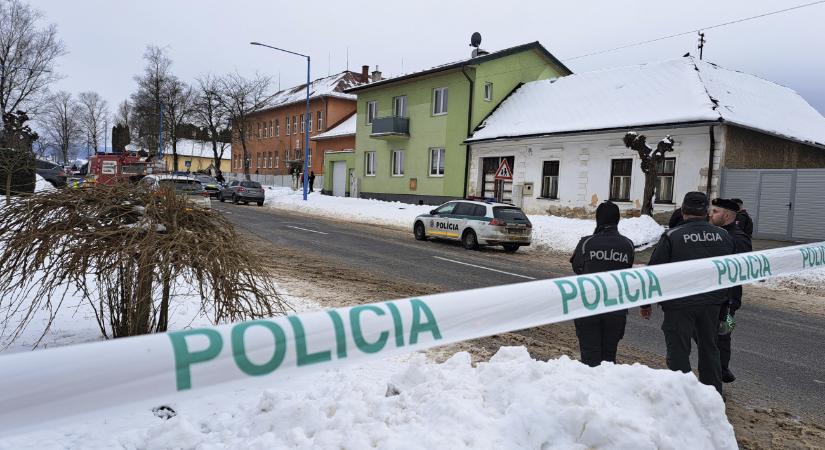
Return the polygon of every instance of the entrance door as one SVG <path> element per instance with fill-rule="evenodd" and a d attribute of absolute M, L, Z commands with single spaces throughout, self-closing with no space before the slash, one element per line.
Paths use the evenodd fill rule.
<path fill-rule="evenodd" d="M 790 236 L 791 213 L 793 209 L 792 198 L 792 191 L 794 175 L 793 171 L 767 171 L 761 173 L 760 184 L 758 214 L 758 220 L 755 225 L 754 233 L 764 237 L 785 238 Z"/>
<path fill-rule="evenodd" d="M 482 187 L 482 197 L 487 198 L 494 198 L 500 202 L 510 203 L 512 200 L 512 180 L 495 180 L 495 174 L 502 160 L 506 159 L 512 171 L 514 163 L 514 156 L 507 157 L 497 157 L 483 158 L 482 163 L 483 174 Z"/>
<path fill-rule="evenodd" d="M 333 196 L 337 196 L 341 197 L 345 196 L 346 192 L 346 161 L 334 161 L 333 163 L 332 186 Z"/>

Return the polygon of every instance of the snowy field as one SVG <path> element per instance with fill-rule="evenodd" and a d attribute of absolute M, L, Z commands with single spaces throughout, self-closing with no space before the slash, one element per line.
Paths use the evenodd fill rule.
<path fill-rule="evenodd" d="M 266 189 L 266 206 L 363 223 L 378 224 L 412 230 L 413 222 L 416 216 L 427 213 L 435 207 L 431 205 L 416 205 L 394 202 L 322 195 L 316 191 L 309 195 L 308 200 L 304 202 L 301 190 L 295 191 L 289 188 L 274 187 Z M 590 235 L 595 228 L 595 220 L 576 219 L 544 215 L 528 215 L 533 225 L 533 246 L 563 252 L 573 252 L 581 236 Z M 655 243 L 664 231 L 663 227 L 647 216 L 637 218 L 621 219 L 619 226 L 620 232 L 632 240 L 636 246 L 643 246 Z"/>

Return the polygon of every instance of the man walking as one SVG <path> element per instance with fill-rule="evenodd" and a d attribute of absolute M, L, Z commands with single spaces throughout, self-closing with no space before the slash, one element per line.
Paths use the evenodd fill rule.
<path fill-rule="evenodd" d="M 722 199 L 718 198 L 713 200 L 710 220 L 712 224 L 725 229 L 732 238 L 735 246 L 735 253 L 746 253 L 752 251 L 751 239 L 737 223 L 739 204 L 733 199 Z M 725 330 L 728 332 L 718 334 L 718 346 L 720 354 L 720 360 L 722 371 L 722 382 L 727 383 L 735 382 L 735 375 L 730 371 L 729 366 L 731 354 L 731 338 L 732 330 Z M 736 311 L 740 308 L 743 289 L 741 285 L 727 289 L 728 301 L 721 307 L 719 318 L 721 322 L 725 321 L 729 313 L 733 317 Z"/>
<path fill-rule="evenodd" d="M 580 240 L 570 260 L 575 274 L 583 274 L 622 269 L 632 267 L 634 259 L 634 245 L 629 239 L 620 234 L 617 227 L 620 219 L 620 214 L 618 206 L 608 201 L 599 205 L 596 211 L 596 228 L 593 235 L 584 237 Z M 598 366 L 603 361 L 615 362 L 618 343 L 623 338 L 625 329 L 627 310 L 623 310 L 577 319 L 574 322 L 580 347 L 581 361 L 592 367 Z"/>
<path fill-rule="evenodd" d="M 669 369 L 686 373 L 691 371 L 690 360 L 691 340 L 695 338 L 697 342 L 699 379 L 703 384 L 714 386 L 722 396 L 721 364 L 717 342 L 720 306 L 727 301 L 727 290 L 718 290 L 663 302 L 661 306 L 664 313 L 662 328 L 665 338 L 667 355 L 666 360 Z M 683 223 L 663 234 L 656 246 L 648 264 L 652 265 L 729 255 L 735 252 L 733 240 L 726 231 L 707 222 L 709 202 L 707 196 L 700 192 L 690 192 L 685 195 L 682 205 Z M 641 316 L 648 320 L 653 312 L 650 305 L 641 308 Z"/>
<path fill-rule="evenodd" d="M 309 178 L 308 176 L 309 186 L 309 192 L 311 192 L 314 190 L 314 186 L 315 176 L 314 171 L 310 171 Z"/>
<path fill-rule="evenodd" d="M 736 223 L 744 232 L 749 238 L 752 238 L 754 224 L 752 219 L 747 211 L 744 207 L 743 200 L 736 198 L 730 199 L 737 204 L 739 208 L 735 219 Z"/>

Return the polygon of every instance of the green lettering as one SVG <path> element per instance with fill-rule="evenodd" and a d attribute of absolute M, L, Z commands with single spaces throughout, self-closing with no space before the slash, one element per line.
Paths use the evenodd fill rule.
<path fill-rule="evenodd" d="M 426 303 L 419 299 L 411 299 L 410 302 L 412 308 L 413 316 L 412 324 L 410 332 L 410 337 L 409 344 L 412 345 L 417 343 L 419 334 L 423 332 L 431 332 L 435 341 L 442 338 L 435 318 L 432 312 Z M 427 322 L 421 324 L 421 315 L 422 311 L 427 318 Z"/>
<path fill-rule="evenodd" d="M 648 276 L 648 280 L 649 284 L 646 298 L 650 298 L 656 294 L 659 296 L 663 296 L 659 280 L 653 271 L 649 269 L 645 269 L 645 271 Z"/>
<path fill-rule="evenodd" d="M 563 314 L 568 314 L 568 302 L 573 299 L 577 298 L 577 290 L 576 285 L 572 282 L 568 280 L 553 280 L 557 286 L 559 290 L 562 297 L 563 309 Z"/>
<path fill-rule="evenodd" d="M 625 296 L 631 303 L 636 302 L 639 298 L 640 294 L 639 289 L 636 289 L 632 295 L 629 289 L 630 284 L 627 279 L 628 276 L 632 276 L 633 278 L 637 278 L 636 273 L 629 271 L 621 271 L 621 276 L 624 287 L 624 292 Z"/>
<path fill-rule="evenodd" d="M 760 255 L 762 259 L 763 275 L 762 273 L 763 276 L 772 275 L 769 261 L 764 255 Z"/>
<path fill-rule="evenodd" d="M 338 312 L 334 310 L 327 311 L 333 323 L 336 337 L 336 354 L 339 359 L 346 358 L 347 354 L 346 343 L 346 336 L 343 321 Z"/>
<path fill-rule="evenodd" d="M 395 304 L 391 303 L 386 304 L 390 312 L 393 319 L 395 336 L 396 347 L 404 347 L 404 342 L 403 327 L 402 320 L 400 312 L 398 308 Z"/>
<path fill-rule="evenodd" d="M 386 313 L 380 307 L 372 305 L 364 305 L 354 307 L 350 309 L 350 319 L 353 336 L 357 347 L 365 353 L 375 353 L 381 350 L 385 346 L 390 333 L 386 331 L 381 332 L 377 341 L 373 343 L 367 342 L 363 335 L 362 328 L 360 322 L 360 313 L 363 311 L 370 311 L 374 313 L 378 316 L 382 316 Z"/>
<path fill-rule="evenodd" d="M 740 280 L 738 281 L 743 281 L 748 279 L 748 276 L 749 270 L 746 263 L 743 258 L 739 257 L 741 258 L 735 258 L 736 263 L 738 267 L 739 275 L 738 279 Z M 744 267 L 743 267 L 742 263 L 745 263 Z"/>
<path fill-rule="evenodd" d="M 588 309 L 593 310 L 597 308 L 601 297 L 598 284 L 593 279 L 589 277 L 582 276 L 578 278 L 578 285 L 583 305 Z M 590 283 L 593 287 L 596 294 L 596 298 L 592 303 L 588 302 L 586 291 L 584 286 L 584 282 Z"/>
<path fill-rule="evenodd" d="M 728 274 L 728 278 L 729 282 L 734 283 L 737 281 L 738 275 L 738 266 L 729 258 L 724 258 Z M 736 268 L 736 271 L 732 270 Z"/>
<path fill-rule="evenodd" d="M 286 337 L 282 328 L 277 324 L 273 322 L 265 320 L 253 320 L 255 321 L 243 322 L 233 327 L 231 333 L 231 341 L 233 357 L 238 368 L 245 373 L 252 376 L 259 376 L 269 374 L 278 368 L 283 361 L 286 353 Z M 274 341 L 274 352 L 272 358 L 264 364 L 258 365 L 254 363 L 247 357 L 244 337 L 246 330 L 253 326 L 261 326 L 267 329 L 273 335 Z"/>
<path fill-rule="evenodd" d="M 296 352 L 297 366 L 302 366 L 331 360 L 331 353 L 329 350 L 312 353 L 308 353 L 307 350 L 306 334 L 303 326 L 299 318 L 295 316 L 289 316 L 288 319 L 293 329 L 296 345 Z"/>
<path fill-rule="evenodd" d="M 812 266 L 811 261 L 811 250 L 807 248 L 801 248 L 799 249 L 802 255 L 802 262 L 803 262 L 802 266 L 803 268 Z"/>
<path fill-rule="evenodd" d="M 722 284 L 722 279 L 723 275 L 727 273 L 726 267 L 724 263 L 718 260 L 713 260 L 713 262 L 717 269 L 717 275 L 718 277 L 717 284 L 720 285 Z"/>
<path fill-rule="evenodd" d="M 750 268 L 749 273 L 750 278 L 756 278 L 761 277 L 761 266 L 760 262 L 758 258 L 752 255 L 747 255 L 748 264 Z"/>
<path fill-rule="evenodd" d="M 175 361 L 176 371 L 176 383 L 178 391 L 186 390 L 191 388 L 191 365 L 211 360 L 217 357 L 221 350 L 223 342 L 222 337 L 218 331 L 210 329 L 193 329 L 191 330 L 175 331 L 167 333 L 170 339 L 172 344 Z M 186 337 L 200 335 L 207 337 L 209 342 L 207 348 L 203 350 L 195 352 L 190 352 L 187 344 Z"/>
<path fill-rule="evenodd" d="M 605 299 L 604 300 L 604 305 L 607 306 L 613 306 L 617 304 L 617 300 L 615 299 L 611 299 L 605 282 L 604 281 L 600 276 L 596 276 L 603 290 Z"/>
<path fill-rule="evenodd" d="M 620 279 L 616 274 L 612 273 L 610 273 L 610 274 L 614 281 L 617 287 L 617 291 L 618 295 L 617 297 L 618 301 L 619 304 L 623 304 L 623 295 L 622 283 Z"/>

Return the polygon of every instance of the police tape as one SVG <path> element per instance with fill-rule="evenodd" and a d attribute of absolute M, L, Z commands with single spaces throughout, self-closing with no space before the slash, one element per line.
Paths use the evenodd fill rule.
<path fill-rule="evenodd" d="M 222 389 L 226 383 L 254 379 L 273 384 L 286 375 L 320 370 L 373 357 L 384 357 L 496 334 L 665 301 L 819 267 L 825 267 L 825 242 L 728 256 L 537 281 L 375 303 L 283 317 L 251 321 L 0 356 L 0 434 L 29 429 L 62 418 L 136 402 L 169 401 L 176 395 L 210 387 Z"/>

